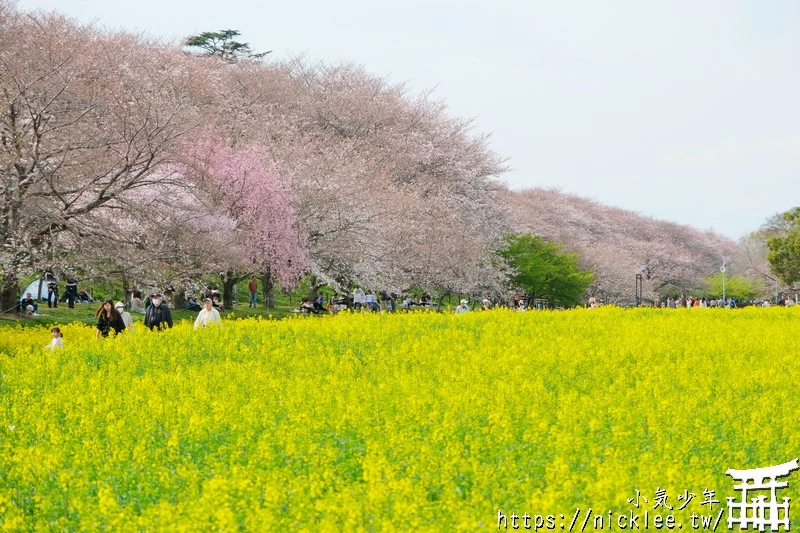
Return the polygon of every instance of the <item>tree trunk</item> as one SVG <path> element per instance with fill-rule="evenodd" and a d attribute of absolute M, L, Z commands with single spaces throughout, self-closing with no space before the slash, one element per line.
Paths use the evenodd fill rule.
<path fill-rule="evenodd" d="M 311 302 L 313 302 L 317 299 L 319 289 L 327 285 L 327 282 L 320 282 L 317 277 L 312 274 L 309 279 L 310 283 L 310 292 L 308 297 Z"/>
<path fill-rule="evenodd" d="M 178 309 L 180 310 L 184 308 L 185 301 L 186 287 L 181 283 L 175 287 L 175 291 L 173 296 L 172 303 L 174 309 Z"/>
<path fill-rule="evenodd" d="M 0 287 L 0 312 L 7 313 L 12 313 L 16 311 L 17 302 L 19 289 L 18 284 L 18 279 L 15 273 L 4 272 L 2 287 Z"/>
<path fill-rule="evenodd" d="M 222 275 L 223 289 L 223 305 L 226 310 L 232 309 L 233 305 L 234 288 L 237 283 L 243 279 L 242 277 L 237 275 L 232 271 L 227 271 Z"/>
<path fill-rule="evenodd" d="M 36 298 L 37 302 L 41 300 L 42 298 L 43 292 L 46 296 L 47 292 L 47 287 L 43 277 L 40 277 L 38 287 L 37 293 L 35 296 L 35 300 Z"/>
<path fill-rule="evenodd" d="M 444 299 L 450 295 L 450 291 L 449 290 L 445 290 L 440 296 L 438 300 L 437 309 L 437 311 L 441 311 L 442 304 Z"/>
<path fill-rule="evenodd" d="M 271 272 L 269 267 L 266 267 L 262 274 L 263 297 L 265 308 L 272 309 L 275 307 L 274 294 L 274 282 L 271 276 Z"/>
<path fill-rule="evenodd" d="M 317 297 L 318 286 L 317 285 L 317 277 L 312 274 L 309 279 L 310 283 L 310 292 L 308 296 L 309 301 L 314 302 Z"/>
<path fill-rule="evenodd" d="M 126 303 L 130 302 L 132 297 L 132 293 L 131 280 L 125 275 L 122 276 L 123 298 L 122 302 Z"/>

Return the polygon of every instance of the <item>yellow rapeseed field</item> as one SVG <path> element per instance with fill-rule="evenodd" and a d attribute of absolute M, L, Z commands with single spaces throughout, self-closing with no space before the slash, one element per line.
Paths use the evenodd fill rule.
<path fill-rule="evenodd" d="M 65 350 L 53 353 L 42 348 L 50 341 L 49 329 L 0 329 L 0 527 L 9 530 L 201 531 L 205 530 L 442 531 L 512 528 L 511 516 L 542 515 L 543 527 L 579 531 L 589 508 L 594 511 L 584 528 L 611 530 L 619 529 L 618 515 L 644 515 L 673 514 L 683 530 L 693 531 L 691 513 L 717 519 L 727 497 L 738 495 L 726 470 L 764 467 L 788 462 L 800 455 L 798 343 L 800 339 L 800 309 L 604 309 L 521 313 L 502 310 L 462 314 L 345 314 L 332 317 L 282 320 L 228 320 L 219 327 L 196 331 L 188 321 L 158 335 L 139 325 L 135 333 L 97 341 L 92 327 L 63 325 Z M 800 495 L 800 472 L 793 472 L 778 496 Z M 726 510 L 718 530 L 728 529 Z"/>

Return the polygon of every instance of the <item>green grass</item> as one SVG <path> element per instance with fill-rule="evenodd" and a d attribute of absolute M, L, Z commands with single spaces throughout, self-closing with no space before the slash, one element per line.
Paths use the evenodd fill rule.
<path fill-rule="evenodd" d="M 120 282 L 109 281 L 103 284 L 83 284 L 97 300 L 94 304 L 75 304 L 75 309 L 69 309 L 66 302 L 60 302 L 58 308 L 48 308 L 46 302 L 39 302 L 39 310 L 40 316 L 36 317 L 14 314 L 0 314 L 0 326 L 47 326 L 77 322 L 92 325 L 96 324 L 95 313 L 101 301 L 108 297 L 116 301 L 121 300 L 122 290 Z M 275 293 L 275 307 L 267 310 L 263 305 L 263 298 L 259 281 L 259 308 L 250 308 L 247 303 L 247 279 L 237 284 L 239 303 L 232 309 L 222 313 L 222 317 L 228 319 L 234 317 L 240 318 L 261 316 L 265 318 L 281 319 L 295 314 L 291 311 L 299 306 L 301 295 L 307 294 L 310 289 L 307 278 L 301 282 L 291 297 L 276 288 Z M 173 308 L 172 313 L 174 322 L 182 320 L 194 320 L 198 312 L 179 310 Z M 444 299 L 442 309 L 451 309 L 455 307 L 463 295 L 452 294 Z M 20 286 L 25 287 L 37 277 L 31 276 L 22 280 Z M 143 319 L 143 315 L 133 315 L 134 320 L 140 323 Z M 328 296 L 332 291 L 322 289 L 321 294 Z M 476 300 L 472 302 L 476 308 L 480 305 Z M 398 299 L 397 306 L 402 300 Z M 221 286 L 220 282 L 215 285 Z"/>
<path fill-rule="evenodd" d="M 122 299 L 122 284 L 116 280 L 109 280 L 103 283 L 81 283 L 81 287 L 87 288 L 97 301 L 90 304 L 75 304 L 75 309 L 69 309 L 66 302 L 59 302 L 58 308 L 48 308 L 46 302 L 39 302 L 39 317 L 32 317 L 14 313 L 0 314 L 0 326 L 29 326 L 65 324 L 76 322 L 92 325 L 96 324 L 95 313 L 101 302 L 108 297 L 117 302 Z M 248 307 L 247 300 L 248 294 L 247 279 L 236 285 L 240 302 L 231 309 L 222 313 L 223 318 L 242 317 L 258 317 L 279 319 L 293 315 L 292 310 L 299 306 L 301 290 L 308 290 L 307 285 L 299 288 L 292 297 L 276 289 L 275 294 L 275 307 L 267 310 L 263 304 L 263 298 L 259 291 L 259 307 L 255 308 Z M 195 320 L 197 312 L 172 309 L 172 315 L 175 322 L 182 320 Z M 25 287 L 39 276 L 29 276 L 21 280 L 20 287 Z M 143 315 L 133 313 L 134 321 L 139 322 L 143 321 Z M 221 283 L 213 279 L 207 282 L 221 287 Z M 63 297 L 63 282 L 59 288 Z"/>

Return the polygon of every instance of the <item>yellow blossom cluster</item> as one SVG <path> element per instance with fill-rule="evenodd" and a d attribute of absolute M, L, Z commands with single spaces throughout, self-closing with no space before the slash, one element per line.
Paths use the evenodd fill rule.
<path fill-rule="evenodd" d="M 800 432 L 794 432 L 800 397 L 797 342 L 800 337 L 800 309 L 672 310 L 602 308 L 559 312 L 486 311 L 461 314 L 344 314 L 322 318 L 228 320 L 218 327 L 195 331 L 188 321 L 160 334 L 144 329 L 97 341 L 92 328 L 77 324 L 63 326 L 65 348 L 51 353 L 42 347 L 50 341 L 48 328 L 0 328 L 0 528 L 7 530 L 198 531 L 202 530 L 443 531 L 498 530 L 498 516 L 552 515 L 555 530 L 568 530 L 576 509 L 607 513 L 673 513 L 684 530 L 691 530 L 690 514 L 715 516 L 737 492 L 725 470 L 764 467 L 789 461 L 800 455 Z M 779 495 L 793 498 L 800 483 L 800 472 L 793 473 Z"/>

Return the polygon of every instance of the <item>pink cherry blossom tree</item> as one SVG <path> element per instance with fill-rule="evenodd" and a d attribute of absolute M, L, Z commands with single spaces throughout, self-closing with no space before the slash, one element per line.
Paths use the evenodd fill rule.
<path fill-rule="evenodd" d="M 269 271 L 271 278 L 286 286 L 292 286 L 308 266 L 308 258 L 300 239 L 290 191 L 277 177 L 278 171 L 275 165 L 268 163 L 268 156 L 260 145 L 253 145 L 230 148 L 225 139 L 208 130 L 188 150 L 185 166 L 187 174 L 198 184 L 201 214 L 195 225 L 199 233 L 215 241 L 205 262 L 207 267 L 215 266 L 223 280 L 225 306 L 231 306 L 233 299 L 232 288 L 235 283 L 256 272 Z"/>
<path fill-rule="evenodd" d="M 299 61 L 285 66 L 302 94 L 293 112 L 295 128 L 290 144 L 276 143 L 274 152 L 289 172 L 314 272 L 343 286 L 359 284 L 376 289 L 399 291 L 415 284 L 432 291 L 474 290 L 483 285 L 497 286 L 497 271 L 491 266 L 494 248 L 498 247 L 505 223 L 496 177 L 506 170 L 501 160 L 488 148 L 487 139 L 472 133 L 470 122 L 448 116 L 445 105 L 426 94 L 410 95 L 403 85 L 392 84 L 350 65 L 310 65 Z"/>

